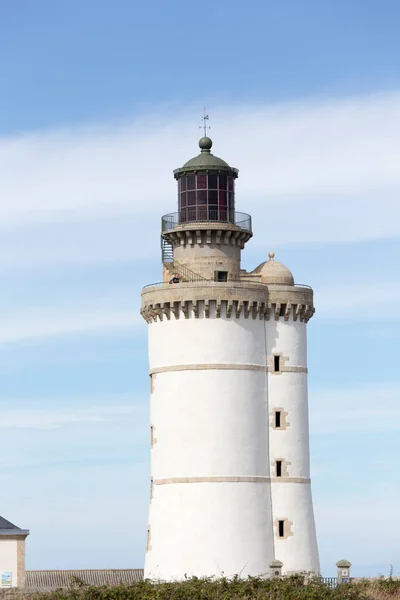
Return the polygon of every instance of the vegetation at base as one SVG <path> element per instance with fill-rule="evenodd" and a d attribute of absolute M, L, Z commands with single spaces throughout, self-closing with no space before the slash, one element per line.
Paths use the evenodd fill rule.
<path fill-rule="evenodd" d="M 144 581 L 129 585 L 94 587 L 86 585 L 82 581 L 75 579 L 68 588 L 50 592 L 24 593 L 22 590 L 0 594 L 8 597 L 37 600 L 254 600 L 322 600 L 326 599 L 349 600 L 373 600 L 400 599 L 400 581 L 392 578 L 372 580 L 365 579 L 331 588 L 318 578 L 308 578 L 299 575 L 276 579 L 249 578 L 245 580 L 236 577 L 232 580 L 222 579 L 204 579 L 194 578 L 179 582 L 167 583 Z"/>

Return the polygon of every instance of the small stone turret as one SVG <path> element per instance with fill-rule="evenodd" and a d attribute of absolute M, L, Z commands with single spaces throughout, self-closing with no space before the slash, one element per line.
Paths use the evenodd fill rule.
<path fill-rule="evenodd" d="M 253 274 L 257 274 L 261 283 L 294 286 L 294 278 L 291 272 L 286 266 L 275 260 L 275 252 L 269 252 L 269 260 L 262 263 L 252 271 Z"/>
<path fill-rule="evenodd" d="M 338 571 L 338 583 L 349 583 L 350 581 L 350 571 L 351 565 L 350 561 L 343 559 L 339 560 L 336 564 Z"/>
<path fill-rule="evenodd" d="M 270 577 L 273 578 L 280 578 L 282 575 L 282 571 L 283 565 L 282 561 L 276 560 L 275 560 L 270 563 L 269 568 L 270 566 Z"/>

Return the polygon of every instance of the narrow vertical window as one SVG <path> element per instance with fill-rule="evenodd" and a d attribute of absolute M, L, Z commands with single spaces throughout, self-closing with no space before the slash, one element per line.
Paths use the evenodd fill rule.
<path fill-rule="evenodd" d="M 151 549 L 151 530 L 149 525 L 147 532 L 147 538 L 146 551 L 150 551 Z"/>
<path fill-rule="evenodd" d="M 154 427 L 155 426 L 151 425 L 150 430 L 150 438 L 151 448 L 153 447 L 155 442 L 154 435 Z"/>
<path fill-rule="evenodd" d="M 286 308 L 286 304 L 281 304 L 280 309 L 280 315 L 281 317 L 285 316 Z"/>
<path fill-rule="evenodd" d="M 281 426 L 281 411 L 275 411 L 275 428 L 280 428 Z"/>
<path fill-rule="evenodd" d="M 278 536 L 279 538 L 283 538 L 284 536 L 284 520 L 279 520 L 278 523 Z"/>
<path fill-rule="evenodd" d="M 276 463 L 276 477 L 282 477 L 282 460 L 277 460 Z"/>
<path fill-rule="evenodd" d="M 280 355 L 274 355 L 274 372 L 280 372 Z"/>

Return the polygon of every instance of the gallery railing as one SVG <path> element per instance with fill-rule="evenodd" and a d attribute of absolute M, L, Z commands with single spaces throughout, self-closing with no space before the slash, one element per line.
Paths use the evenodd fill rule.
<path fill-rule="evenodd" d="M 188 209 L 182 209 L 178 212 L 165 215 L 162 218 L 162 233 L 183 225 L 190 223 L 202 223 L 206 222 L 215 223 L 230 223 L 235 226 L 248 231 L 252 232 L 251 216 L 245 213 L 235 212 L 222 209 L 215 210 L 207 208 L 196 207 Z"/>

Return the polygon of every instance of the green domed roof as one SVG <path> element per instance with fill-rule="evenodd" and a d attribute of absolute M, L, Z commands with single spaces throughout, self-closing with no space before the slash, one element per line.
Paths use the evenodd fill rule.
<path fill-rule="evenodd" d="M 231 173 L 236 178 L 238 174 L 238 170 L 232 167 L 225 161 L 211 153 L 212 141 L 209 137 L 202 137 L 199 142 L 199 146 L 201 150 L 200 154 L 186 162 L 181 168 L 174 170 L 174 176 L 177 178 L 187 172 L 206 171 L 226 171 Z"/>

